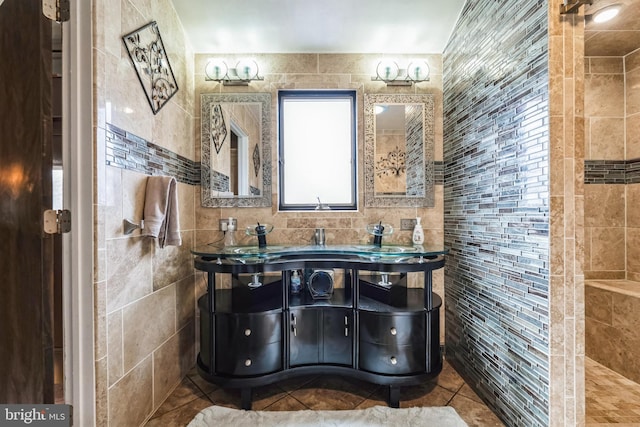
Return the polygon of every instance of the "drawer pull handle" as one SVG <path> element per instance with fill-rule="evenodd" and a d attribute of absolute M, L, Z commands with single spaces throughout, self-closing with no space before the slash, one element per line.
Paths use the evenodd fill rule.
<path fill-rule="evenodd" d="M 246 367 L 247 367 L 251 366 L 252 362 L 251 359 L 246 359 L 244 363 Z"/>
<path fill-rule="evenodd" d="M 345 327 L 344 334 L 346 338 L 348 335 L 348 327 Z"/>
<path fill-rule="evenodd" d="M 395 327 L 392 327 L 390 330 L 390 334 L 394 336 L 397 335 L 397 331 Z"/>
<path fill-rule="evenodd" d="M 392 356 L 390 359 L 390 361 L 392 365 L 396 365 L 397 364 L 397 360 L 395 356 Z"/>
<path fill-rule="evenodd" d="M 246 330 L 245 328 L 244 335 L 246 336 L 250 336 L 251 334 L 251 329 L 247 328 Z"/>

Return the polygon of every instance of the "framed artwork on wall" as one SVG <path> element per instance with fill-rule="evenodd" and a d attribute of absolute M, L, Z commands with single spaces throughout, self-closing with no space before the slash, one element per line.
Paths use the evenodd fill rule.
<path fill-rule="evenodd" d="M 156 21 L 153 21 L 122 37 L 125 46 L 154 115 L 161 109 L 178 90 L 178 86 L 167 56 Z"/>

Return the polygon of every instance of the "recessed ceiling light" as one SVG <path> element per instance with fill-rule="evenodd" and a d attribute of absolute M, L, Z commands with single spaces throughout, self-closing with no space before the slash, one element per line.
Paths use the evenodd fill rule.
<path fill-rule="evenodd" d="M 593 14 L 593 22 L 598 23 L 602 23 L 610 20 L 617 16 L 620 10 L 620 5 L 612 5 L 599 10 Z"/>

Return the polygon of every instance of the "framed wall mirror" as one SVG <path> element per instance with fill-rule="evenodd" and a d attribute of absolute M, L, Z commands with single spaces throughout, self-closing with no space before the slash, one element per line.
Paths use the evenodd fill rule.
<path fill-rule="evenodd" d="M 201 94 L 201 161 L 202 207 L 264 207 L 271 206 L 271 95 L 267 93 L 244 93 L 230 94 Z"/>
<path fill-rule="evenodd" d="M 365 129 L 364 165 L 365 207 L 434 207 L 434 100 L 432 94 L 414 95 L 390 94 L 366 94 L 364 101 Z"/>

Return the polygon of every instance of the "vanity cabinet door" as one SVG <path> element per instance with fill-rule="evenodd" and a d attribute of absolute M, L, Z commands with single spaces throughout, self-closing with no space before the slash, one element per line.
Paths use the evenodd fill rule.
<path fill-rule="evenodd" d="M 353 333 L 353 314 L 352 310 L 346 309 L 331 308 L 323 311 L 323 363 L 345 365 L 352 365 Z"/>
<path fill-rule="evenodd" d="M 290 367 L 315 364 L 323 364 L 352 365 L 353 339 L 353 313 L 351 309 L 306 307 L 307 308 L 290 309 Z"/>
<path fill-rule="evenodd" d="M 321 312 L 317 309 L 306 308 L 302 309 L 291 309 L 289 314 L 290 328 L 289 334 L 290 338 L 289 361 L 290 366 L 296 366 L 318 364 L 320 360 L 320 343 L 322 339 L 321 316 Z"/>
<path fill-rule="evenodd" d="M 282 313 L 252 313 L 248 314 L 216 314 L 216 371 L 224 374 L 242 376 L 264 374 L 282 369 Z"/>

